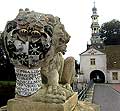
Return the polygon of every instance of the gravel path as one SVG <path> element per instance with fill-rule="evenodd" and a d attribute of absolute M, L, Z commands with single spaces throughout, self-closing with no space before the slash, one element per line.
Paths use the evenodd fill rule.
<path fill-rule="evenodd" d="M 120 93 L 119 93 L 113 89 L 113 88 L 106 84 L 96 84 L 94 88 L 95 88 L 94 91 L 93 99 L 93 103 L 98 104 L 100 105 L 101 111 L 120 111 Z"/>

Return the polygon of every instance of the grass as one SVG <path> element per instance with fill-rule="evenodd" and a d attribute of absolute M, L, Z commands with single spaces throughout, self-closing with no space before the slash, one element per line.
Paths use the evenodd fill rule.
<path fill-rule="evenodd" d="M 0 81 L 0 86 L 14 86 L 16 82 L 14 81 Z"/>
<path fill-rule="evenodd" d="M 8 100 L 14 98 L 15 96 L 15 81 L 0 81 L 0 107 L 6 105 Z"/>

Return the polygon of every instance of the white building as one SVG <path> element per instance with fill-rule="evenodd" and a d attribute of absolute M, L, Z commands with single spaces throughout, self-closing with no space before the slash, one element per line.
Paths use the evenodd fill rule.
<path fill-rule="evenodd" d="M 106 64 L 106 54 L 103 54 L 105 53 L 99 51 L 94 48 L 89 48 L 91 49 L 87 50 L 84 52 L 80 54 L 80 71 L 82 75 L 83 73 L 83 80 L 88 82 L 89 81 L 94 78 L 102 78 L 102 81 L 105 82 L 107 76 L 106 74 L 107 72 L 106 67 L 107 69 Z M 98 75 L 99 73 L 99 77 Z"/>
<path fill-rule="evenodd" d="M 81 82 L 90 81 L 91 79 L 95 79 L 100 82 L 113 83 L 120 83 L 120 45 L 109 45 L 111 46 L 107 46 L 103 49 L 98 49 L 100 50 L 93 48 L 95 47 L 92 47 L 84 52 L 80 54 L 80 73 L 83 79 Z"/>
<path fill-rule="evenodd" d="M 99 31 L 100 27 L 98 23 L 98 18 L 99 16 L 97 14 L 97 9 L 94 4 L 93 10 L 92 8 L 93 14 L 91 17 L 92 19 L 92 26 L 91 24 L 92 34 L 91 41 L 91 45 L 87 45 L 87 50 L 81 53 L 80 56 L 80 78 L 83 78 L 78 82 L 87 82 L 91 80 L 92 79 L 94 79 L 94 81 L 104 83 L 120 83 L 120 45 L 113 45 L 103 46 L 103 42 L 99 35 Z"/>

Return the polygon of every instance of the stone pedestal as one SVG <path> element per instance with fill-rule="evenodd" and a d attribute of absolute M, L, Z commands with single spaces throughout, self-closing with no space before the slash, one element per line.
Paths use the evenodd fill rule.
<path fill-rule="evenodd" d="M 93 103 L 85 101 L 78 101 L 78 103 L 73 111 L 102 111 L 100 109 L 100 105 L 97 105 Z"/>
<path fill-rule="evenodd" d="M 50 103 L 34 102 L 24 101 L 26 100 L 13 99 L 9 100 L 7 104 L 7 111 L 72 111 L 75 107 L 77 105 L 78 99 L 77 93 L 73 93 L 75 94 L 67 100 L 66 99 L 65 103 L 62 104 Z"/>

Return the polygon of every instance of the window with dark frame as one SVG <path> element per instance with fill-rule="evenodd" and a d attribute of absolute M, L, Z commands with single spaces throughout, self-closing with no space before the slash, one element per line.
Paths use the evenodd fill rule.
<path fill-rule="evenodd" d="M 118 72 L 112 72 L 112 79 L 114 80 L 118 80 Z"/>
<path fill-rule="evenodd" d="M 95 65 L 95 58 L 91 58 L 90 61 L 90 65 Z"/>

